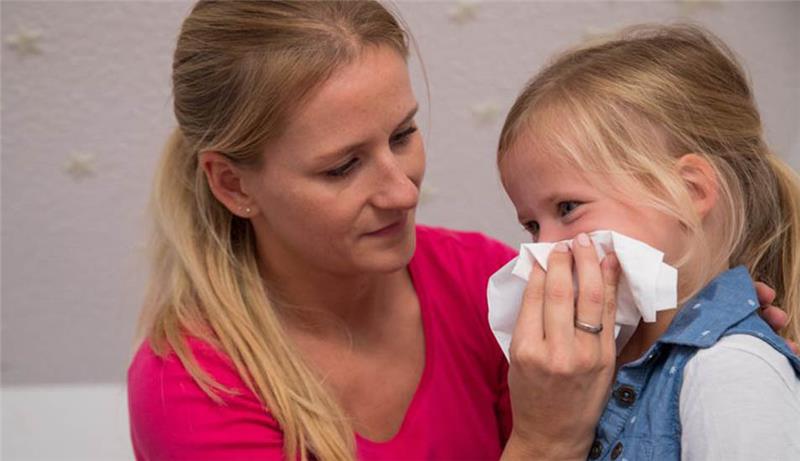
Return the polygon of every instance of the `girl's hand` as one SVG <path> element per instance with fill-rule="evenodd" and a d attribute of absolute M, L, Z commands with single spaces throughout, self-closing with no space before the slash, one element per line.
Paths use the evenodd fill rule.
<path fill-rule="evenodd" d="M 774 301 L 776 295 L 774 290 L 763 282 L 756 282 L 755 287 L 758 299 L 761 306 L 760 316 L 777 332 L 788 324 L 788 315 L 782 310 L 770 304 Z M 793 350 L 795 354 L 800 355 L 800 349 L 797 344 L 791 341 L 787 340 L 789 347 Z"/>
<path fill-rule="evenodd" d="M 594 431 L 609 395 L 616 358 L 614 335 L 616 288 L 619 277 L 619 267 L 615 255 L 609 254 L 600 265 L 590 239 L 582 233 L 573 243 L 573 251 L 561 243 L 549 256 L 547 273 L 537 264 L 531 274 L 510 347 L 509 387 L 513 414 L 513 430 L 502 459 L 586 459 L 594 436 Z M 595 333 L 574 327 L 576 320 L 588 325 L 603 326 L 602 331 Z M 578 299 L 574 300 L 573 277 L 573 254 L 578 276 Z"/>

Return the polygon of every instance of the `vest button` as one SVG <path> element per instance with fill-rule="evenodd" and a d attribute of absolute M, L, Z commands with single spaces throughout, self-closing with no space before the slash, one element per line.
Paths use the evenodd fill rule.
<path fill-rule="evenodd" d="M 619 441 L 614 447 L 612 450 L 611 455 L 611 460 L 615 460 L 622 454 L 623 450 L 623 444 Z"/>
<path fill-rule="evenodd" d="M 632 387 L 628 386 L 621 386 L 614 392 L 614 396 L 620 405 L 626 407 L 632 406 L 636 399 L 636 392 Z"/>
<path fill-rule="evenodd" d="M 589 455 L 589 459 L 597 459 L 601 456 L 603 449 L 601 442 L 596 440 L 593 444 L 590 450 Z"/>

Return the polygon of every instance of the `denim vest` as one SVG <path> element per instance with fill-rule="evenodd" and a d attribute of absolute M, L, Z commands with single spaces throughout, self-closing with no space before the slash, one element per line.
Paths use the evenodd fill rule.
<path fill-rule="evenodd" d="M 640 461 L 644 460 L 679 460 L 681 456 L 681 426 L 679 412 L 679 403 L 684 367 L 699 349 L 709 347 L 725 336 L 735 334 L 747 334 L 756 336 L 770 345 L 789 359 L 798 377 L 800 377 L 800 359 L 793 354 L 784 341 L 758 315 L 758 301 L 749 274 L 743 266 L 722 273 L 693 298 L 677 313 L 666 332 L 641 358 L 622 367 L 618 371 L 612 394 L 596 430 L 596 438 L 589 455 L 589 459 Z"/>

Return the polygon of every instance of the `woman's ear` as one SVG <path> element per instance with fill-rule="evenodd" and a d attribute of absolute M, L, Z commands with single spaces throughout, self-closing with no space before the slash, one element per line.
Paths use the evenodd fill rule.
<path fill-rule="evenodd" d="M 709 212 L 713 209 L 717 202 L 719 195 L 719 183 L 716 171 L 708 159 L 698 154 L 691 153 L 684 155 L 678 159 L 675 165 L 676 170 L 687 186 L 695 209 L 701 219 L 705 219 Z"/>
<path fill-rule="evenodd" d="M 243 176 L 243 170 L 226 157 L 218 152 L 208 151 L 200 154 L 199 163 L 205 174 L 211 191 L 216 198 L 234 215 L 244 218 L 251 218 L 258 212 L 253 197 L 248 193 Z"/>

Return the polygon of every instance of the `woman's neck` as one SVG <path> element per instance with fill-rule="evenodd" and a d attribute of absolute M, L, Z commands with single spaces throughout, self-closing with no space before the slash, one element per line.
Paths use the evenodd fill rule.
<path fill-rule="evenodd" d="M 343 330 L 349 336 L 355 336 L 375 330 L 376 325 L 380 323 L 395 306 L 403 287 L 411 282 L 409 271 L 405 268 L 389 273 L 360 274 L 347 277 L 334 274 L 305 270 L 300 273 L 262 270 L 267 292 L 273 305 L 287 328 L 304 331 L 315 336 L 323 337 L 333 335 L 341 337 Z"/>

